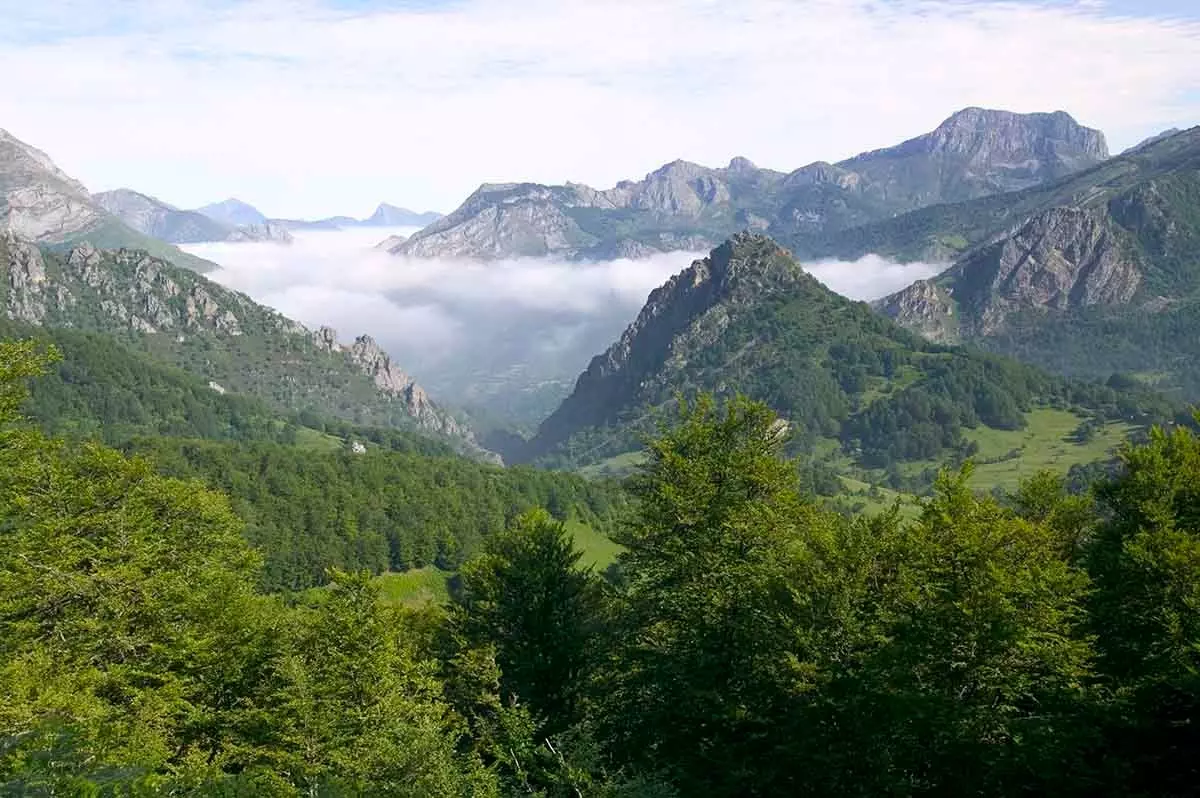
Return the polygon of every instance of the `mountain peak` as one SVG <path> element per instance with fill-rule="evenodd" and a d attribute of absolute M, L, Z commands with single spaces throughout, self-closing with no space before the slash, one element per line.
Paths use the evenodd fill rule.
<path fill-rule="evenodd" d="M 222 224 L 232 227 L 238 227 L 263 224 L 268 221 L 266 216 L 255 207 L 237 198 L 232 197 L 222 201 L 203 206 L 196 211 Z"/>
<path fill-rule="evenodd" d="M 748 158 L 741 156 L 735 156 L 729 163 L 727 169 L 734 172 L 744 172 L 757 170 L 756 164 Z"/>
<path fill-rule="evenodd" d="M 1042 156 L 1089 157 L 1098 161 L 1109 157 L 1106 141 L 1100 132 L 1080 125 L 1069 113 L 1062 111 L 1024 114 L 1002 110 L 968 107 L 953 114 L 923 139 L 929 151 L 962 155 L 989 161 L 1002 157 L 1035 157 Z"/>

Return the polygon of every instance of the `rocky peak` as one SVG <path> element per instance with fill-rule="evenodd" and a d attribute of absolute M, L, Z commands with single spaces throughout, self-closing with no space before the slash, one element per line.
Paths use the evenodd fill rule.
<path fill-rule="evenodd" d="M 733 157 L 727 166 L 727 170 L 733 172 L 751 172 L 756 171 L 758 167 L 748 158 L 740 156 Z"/>
<path fill-rule="evenodd" d="M 1069 160 L 1088 158 L 1098 161 L 1109 157 L 1106 140 L 1100 131 L 1084 127 L 1066 112 L 1022 114 L 1006 111 L 970 107 L 955 113 L 931 133 L 918 139 L 928 152 L 957 155 L 981 163 L 1018 160 L 1024 158 L 1057 158 Z"/>
<path fill-rule="evenodd" d="M 45 153 L 21 141 L 5 131 L 0 131 L 0 227 L 11 230 L 24 239 L 33 241 L 62 240 L 93 225 L 103 217 L 103 211 L 94 204 L 84 186 L 60 170 Z"/>

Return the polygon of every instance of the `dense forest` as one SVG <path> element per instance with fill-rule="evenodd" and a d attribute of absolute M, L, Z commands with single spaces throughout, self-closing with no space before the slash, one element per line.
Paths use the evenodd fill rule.
<path fill-rule="evenodd" d="M 252 545 L 259 518 L 238 517 L 255 460 L 278 455 L 267 441 L 256 456 L 225 443 L 203 443 L 163 465 L 183 476 L 225 474 L 228 496 L 100 444 L 58 441 L 19 418 L 28 379 L 44 369 L 42 353 L 30 343 L 3 343 L 0 360 L 0 793 L 17 795 L 490 796 L 1045 795 L 1196 795 L 1200 744 L 1200 441 L 1187 427 L 1155 431 L 1082 495 L 1068 493 L 1063 475 L 1041 474 L 1010 495 L 980 497 L 965 487 L 970 468 L 944 473 L 916 519 L 895 511 L 856 518 L 830 512 L 802 491 L 796 465 L 781 455 L 788 435 L 767 406 L 748 400 L 685 402 L 647 447 L 645 462 L 625 486 L 631 500 L 614 536 L 626 549 L 605 577 L 583 568 L 561 521 L 542 509 L 510 517 L 465 560 L 451 604 L 406 610 L 382 605 L 366 571 L 330 568 L 326 590 L 297 596 L 264 585 L 264 564 L 296 518 L 281 517 L 267 547 Z M 355 501 L 398 474 L 369 465 Z M 351 462 L 329 460 L 296 488 L 305 492 Z M 527 494 L 528 503 L 565 501 L 548 488 Z"/>

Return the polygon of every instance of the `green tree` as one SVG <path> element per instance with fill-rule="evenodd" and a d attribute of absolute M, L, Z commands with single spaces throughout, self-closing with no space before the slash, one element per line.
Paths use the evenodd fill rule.
<path fill-rule="evenodd" d="M 648 460 L 630 484 L 636 501 L 636 517 L 616 539 L 628 548 L 620 560 L 627 581 L 618 648 L 605 689 L 608 700 L 604 720 L 616 751 L 647 770 L 661 769 L 684 795 L 754 795 L 772 783 L 781 765 L 775 723 L 787 712 L 791 694 L 807 679 L 803 662 L 796 657 L 796 621 L 802 614 L 794 590 L 802 570 L 801 528 L 821 515 L 802 498 L 796 469 L 779 457 L 785 430 L 765 405 L 738 398 L 719 411 L 708 396 L 682 404 L 679 424 L 648 445 Z"/>
<path fill-rule="evenodd" d="M 1096 585 L 1091 612 L 1103 670 L 1116 691 L 1113 747 L 1131 767 L 1129 793 L 1141 795 L 1193 795 L 1200 772 L 1194 753 L 1200 749 L 1200 633 L 1200 442 L 1192 431 L 1177 427 L 1174 431 L 1153 430 L 1146 445 L 1127 447 L 1121 454 L 1122 472 L 1096 490 L 1108 520 L 1099 527 L 1087 561 Z"/>
<path fill-rule="evenodd" d="M 532 510 L 515 519 L 504 532 L 486 541 L 482 555 L 464 565 L 453 618 L 468 647 L 494 646 L 502 695 L 525 702 L 545 733 L 557 733 L 578 720 L 582 693 L 600 646 L 599 629 L 603 607 L 600 581 L 590 570 L 579 567 L 581 555 L 564 525 L 542 510 Z"/>
<path fill-rule="evenodd" d="M 348 795 L 415 796 L 487 796 L 495 793 L 494 779 L 469 757 L 460 757 L 456 745 L 465 728 L 442 699 L 442 686 L 435 677 L 436 664 L 421 656 L 418 636 L 407 629 L 401 614 L 380 606 L 377 589 L 366 572 L 354 574 L 337 573 L 325 601 L 296 617 L 293 644 L 287 647 L 278 664 L 278 678 L 282 685 L 276 697 L 273 768 L 289 775 L 292 781 L 306 790 Z"/>

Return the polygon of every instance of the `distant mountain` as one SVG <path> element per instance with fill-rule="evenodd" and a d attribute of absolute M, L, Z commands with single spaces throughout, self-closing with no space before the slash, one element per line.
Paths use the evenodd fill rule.
<path fill-rule="evenodd" d="M 230 232 L 229 228 L 196 211 L 184 211 L 155 198 L 129 189 L 119 189 L 95 194 L 93 198 L 103 208 L 133 228 L 149 236 L 173 243 L 192 243 L 224 240 Z"/>
<path fill-rule="evenodd" d="M 461 448 L 479 452 L 470 431 L 442 409 L 366 335 L 347 345 L 340 344 L 336 332 L 326 327 L 313 331 L 195 273 L 134 250 L 103 251 L 84 243 L 64 253 L 48 252 L 9 233 L 0 236 L 0 303 L 7 318 L 29 324 L 104 333 L 230 391 L 258 398 L 283 411 L 309 410 L 358 423 L 416 427 L 455 440 Z"/>
<path fill-rule="evenodd" d="M 230 227 L 196 211 L 181 210 L 156 198 L 128 189 L 119 189 L 92 195 L 95 202 L 132 228 L 146 235 L 169 243 L 180 244 L 221 241 L 274 241 L 288 244 L 293 239 L 286 228 L 269 222 L 238 227 Z"/>
<path fill-rule="evenodd" d="M 528 183 L 484 184 L 450 215 L 431 224 L 392 252 L 405 256 L 493 258 L 549 255 L 573 258 L 639 257 L 656 251 L 706 249 L 737 230 L 752 229 L 786 240 L 802 235 L 827 234 L 895 216 L 922 207 L 1024 189 L 1091 166 L 1109 157 L 1102 133 L 1079 125 L 1067 113 L 1025 114 L 969 108 L 952 115 L 934 131 L 889 148 L 866 153 L 837 164 L 817 162 L 788 173 L 758 168 L 746 158 L 734 158 L 725 169 L 712 169 L 679 160 L 666 165 L 637 182 L 624 181 L 603 192 L 578 184 L 551 186 Z"/>
<path fill-rule="evenodd" d="M 250 225 L 261 225 L 268 221 L 267 217 L 254 207 L 236 198 L 231 198 L 220 202 L 207 205 L 197 209 L 196 211 L 226 226 L 232 228 Z"/>
<path fill-rule="evenodd" d="M 50 246 L 65 247 L 86 240 L 105 247 L 139 247 L 179 265 L 201 272 L 216 269 L 215 264 L 185 253 L 170 245 L 137 231 L 106 210 L 79 182 L 62 172 L 45 153 L 0 130 L 0 231 L 10 231 L 22 238 Z"/>
<path fill-rule="evenodd" d="M 361 221 L 362 226 L 409 226 L 424 227 L 441 218 L 441 214 L 434 212 L 419 213 L 384 203 L 381 203 L 370 217 Z"/>
<path fill-rule="evenodd" d="M 793 428 L 807 450 L 829 450 L 819 442 L 831 439 L 862 467 L 889 468 L 898 462 L 937 459 L 966 451 L 965 431 L 981 424 L 1002 431 L 1023 428 L 1026 413 L 1036 407 L 1086 406 L 1109 417 L 1135 411 L 1136 401 L 1121 411 L 1118 394 L 1102 386 L 1071 383 L 1007 359 L 931 344 L 859 304 L 831 292 L 804 271 L 790 254 L 762 234 L 741 233 L 652 293 L 637 319 L 607 351 L 593 359 L 568 398 L 542 425 L 524 453 L 526 458 L 566 464 L 590 463 L 637 448 L 638 435 L 652 428 L 658 408 L 697 391 L 711 391 L 724 398 L 740 392 L 771 404 Z"/>
<path fill-rule="evenodd" d="M 361 220 L 346 216 L 336 216 L 318 220 L 273 219 L 272 221 L 291 230 L 334 230 L 361 227 L 423 227 L 441 218 L 441 214 L 434 212 L 419 213 L 384 203 L 381 203 L 370 217 Z"/>
<path fill-rule="evenodd" d="M 919 283 L 879 302 L 879 307 L 898 322 L 938 341 L 967 341 L 1069 374 L 1104 377 L 1126 371 L 1161 386 L 1179 389 L 1190 399 L 1200 399 L 1200 126 L 1152 141 L 1101 165 L 1049 185 L 1008 197 L 931 210 L 917 227 L 975 242 L 943 275 Z"/>

